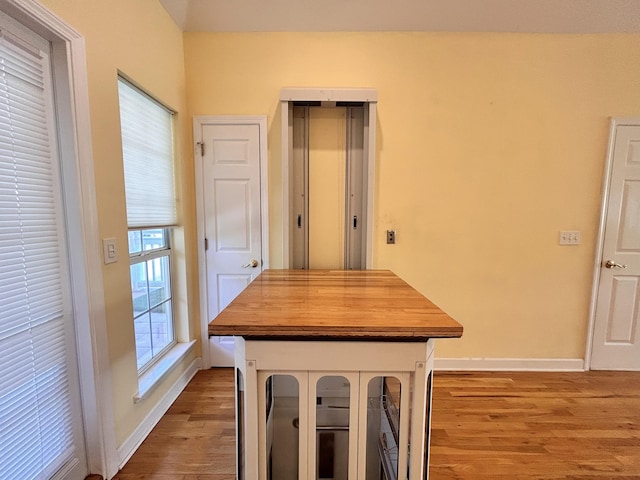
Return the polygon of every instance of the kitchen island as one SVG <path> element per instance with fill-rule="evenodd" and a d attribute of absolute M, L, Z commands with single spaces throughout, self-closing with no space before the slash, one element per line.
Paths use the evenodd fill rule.
<path fill-rule="evenodd" d="M 395 479 L 424 480 L 428 473 L 430 413 L 434 339 L 460 337 L 463 327 L 429 300 L 390 271 L 265 270 L 209 325 L 209 335 L 234 335 L 235 344 L 238 469 L 237 477 L 241 480 L 335 479 L 364 480 Z M 399 392 L 391 402 L 387 393 L 393 383 Z"/>

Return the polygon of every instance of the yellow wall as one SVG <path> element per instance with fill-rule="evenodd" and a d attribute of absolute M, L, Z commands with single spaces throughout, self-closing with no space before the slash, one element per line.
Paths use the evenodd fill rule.
<path fill-rule="evenodd" d="M 266 114 L 269 120 L 269 144 L 271 267 L 282 266 L 282 236 L 279 91 L 283 87 L 372 87 L 378 89 L 377 163 L 374 267 L 391 269 L 459 320 L 466 327 L 463 339 L 439 342 L 438 357 L 584 358 L 589 302 L 609 117 L 640 114 L 640 35 L 562 35 L 438 33 L 186 33 L 185 52 L 189 115 Z M 559 230 L 581 230 L 583 243 L 577 247 L 559 247 Z M 384 230 L 397 230 L 397 245 L 385 245 Z"/>
<path fill-rule="evenodd" d="M 137 404 L 132 403 L 138 387 L 127 248 L 127 230 L 117 88 L 117 73 L 121 71 L 160 100 L 178 112 L 176 128 L 179 145 L 178 172 L 181 192 L 182 228 L 178 229 L 176 246 L 187 259 L 187 271 L 183 267 L 178 273 L 178 310 L 184 319 L 189 313 L 194 323 L 185 325 L 178 333 L 181 341 L 200 336 L 197 321 L 197 272 L 192 268 L 195 264 L 194 253 L 189 247 L 195 240 L 192 161 L 190 157 L 190 120 L 185 114 L 185 83 L 182 33 L 158 2 L 145 0 L 43 0 L 43 4 L 84 35 L 86 42 L 92 137 L 100 238 L 116 237 L 120 261 L 103 267 L 108 336 L 110 371 L 113 387 L 116 440 L 119 446 L 135 429 L 195 356 L 186 359 L 149 398 Z"/>

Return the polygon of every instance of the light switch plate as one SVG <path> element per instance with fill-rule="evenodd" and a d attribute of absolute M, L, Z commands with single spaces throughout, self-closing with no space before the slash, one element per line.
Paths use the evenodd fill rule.
<path fill-rule="evenodd" d="M 107 264 L 114 263 L 118 261 L 118 256 L 116 240 L 115 238 L 104 238 L 103 241 L 103 251 L 104 263 Z"/>

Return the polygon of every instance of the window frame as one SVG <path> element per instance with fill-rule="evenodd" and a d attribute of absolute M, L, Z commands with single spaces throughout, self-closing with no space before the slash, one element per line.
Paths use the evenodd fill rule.
<path fill-rule="evenodd" d="M 148 314 L 151 326 L 150 316 L 153 309 L 168 303 L 170 311 L 169 317 L 171 341 L 155 353 L 153 346 L 153 332 L 149 331 L 149 348 L 151 356 L 143 365 L 138 365 L 140 346 L 135 332 L 134 342 L 136 351 L 136 365 L 138 377 L 142 377 L 156 365 L 178 344 L 176 318 L 174 303 L 175 289 L 172 248 L 172 227 L 177 227 L 177 208 L 175 196 L 176 186 L 176 173 L 175 128 L 176 112 L 155 98 L 126 76 L 119 72 L 117 77 L 118 89 L 125 87 L 129 93 L 134 92 L 137 97 L 133 101 L 148 102 L 152 112 L 166 112 L 168 117 L 168 138 L 157 137 L 166 141 L 171 153 L 171 173 L 167 173 L 166 164 L 160 169 L 170 177 L 162 177 L 161 184 L 166 187 L 168 180 L 173 186 L 166 192 L 174 195 L 172 199 L 174 214 L 173 220 L 158 223 L 151 216 L 146 224 L 140 221 L 140 217 L 128 227 L 128 232 L 140 232 L 140 250 L 129 254 L 129 276 L 132 288 L 132 317 L 134 329 L 136 320 Z M 150 296 L 149 261 L 167 258 L 167 298 L 159 303 L 152 305 Z M 144 311 L 136 312 L 134 304 L 132 266 L 144 263 L 147 294 L 147 303 Z M 127 162 L 134 168 L 132 178 L 136 178 L 136 165 L 149 164 L 149 159 L 145 154 L 153 153 L 145 150 L 141 153 L 139 148 L 130 151 L 144 156 L 125 157 L 127 150 L 123 143 L 123 162 L 125 166 L 125 189 L 135 187 L 136 183 L 129 185 L 126 180 Z M 119 102 L 121 125 L 121 137 L 124 143 L 125 135 L 139 134 L 137 117 L 123 117 L 123 107 L 132 105 L 123 103 L 123 97 L 119 92 Z M 164 246 L 144 251 L 143 240 L 144 231 L 162 230 L 164 238 Z M 127 123 L 132 126 L 132 130 L 125 130 Z M 168 157 L 161 156 L 162 161 L 167 161 Z M 139 208 L 139 204 L 135 203 L 134 208 Z M 135 120 L 132 124 L 129 120 Z M 167 120 L 161 120 L 163 124 Z M 130 219 L 128 214 L 128 224 Z"/>
<path fill-rule="evenodd" d="M 153 334 L 150 334 L 151 340 L 151 358 L 137 369 L 139 376 L 143 375 L 157 363 L 169 351 L 178 343 L 177 338 L 176 325 L 174 312 L 173 291 L 174 276 L 172 266 L 171 229 L 167 227 L 162 228 L 129 229 L 129 233 L 139 231 L 142 235 L 144 231 L 157 230 L 162 230 L 165 242 L 163 247 L 146 250 L 129 254 L 129 259 L 130 267 L 134 265 L 145 264 L 156 259 L 167 258 L 168 282 L 168 294 L 167 298 L 158 303 L 152 304 L 149 300 L 147 303 L 147 308 L 138 314 L 134 309 L 132 318 L 134 322 L 146 314 L 150 315 L 152 310 L 163 304 L 168 303 L 170 307 L 171 341 L 156 353 L 154 353 L 153 346 Z M 146 281 L 148 290 L 149 286 L 148 266 L 146 266 L 147 270 Z M 136 361 L 138 357 L 138 344 L 136 339 Z M 130 280 L 131 278 L 131 268 L 130 270 Z"/>

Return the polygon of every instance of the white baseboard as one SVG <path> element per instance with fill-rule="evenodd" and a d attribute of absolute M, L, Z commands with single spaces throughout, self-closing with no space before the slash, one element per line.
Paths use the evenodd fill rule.
<path fill-rule="evenodd" d="M 566 371 L 573 372 L 585 371 L 585 364 L 583 359 L 556 359 L 552 358 L 544 359 L 493 358 L 436 358 L 434 364 L 435 371 L 555 371 L 562 372 Z"/>
<path fill-rule="evenodd" d="M 122 444 L 117 450 L 119 462 L 119 468 L 122 469 L 126 463 L 135 452 L 186 386 L 189 382 L 201 368 L 201 359 L 196 357 L 185 370 L 162 398 L 152 409 L 149 413 L 133 432 Z"/>

